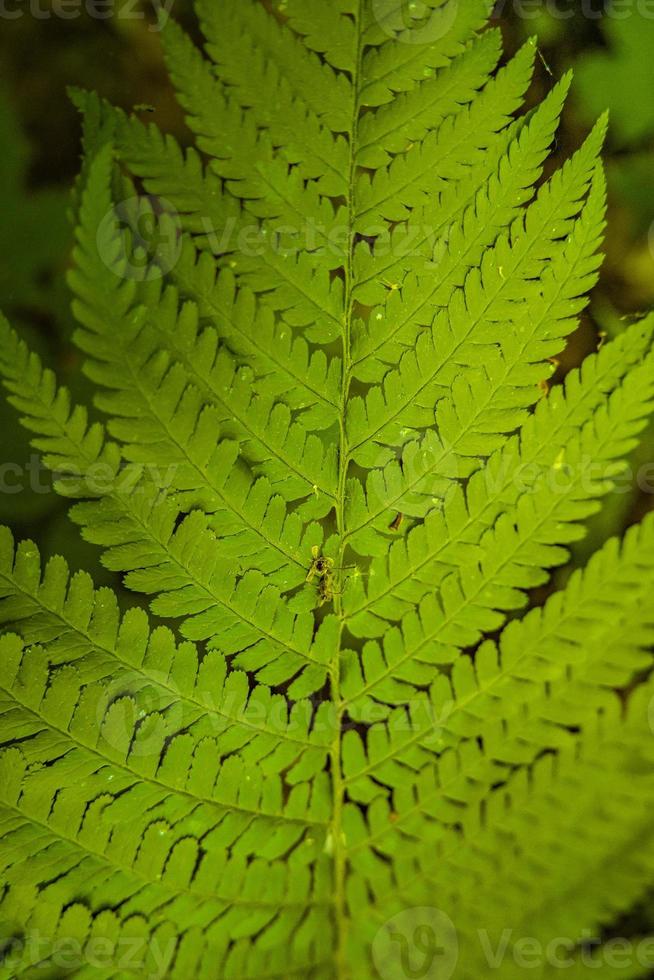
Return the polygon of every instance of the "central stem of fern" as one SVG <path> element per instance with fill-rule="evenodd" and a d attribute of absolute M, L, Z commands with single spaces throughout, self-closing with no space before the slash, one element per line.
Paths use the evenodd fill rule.
<path fill-rule="evenodd" d="M 353 97 L 347 203 L 348 221 L 348 251 L 344 272 L 345 280 L 342 339 L 342 382 L 339 445 L 339 468 L 336 507 L 336 526 L 339 539 L 339 567 L 345 566 L 346 536 L 347 532 L 345 507 L 347 478 L 351 460 L 346 421 L 352 374 L 351 341 L 354 283 L 353 277 L 355 238 L 355 217 L 356 156 L 359 116 L 359 95 L 361 68 L 363 23 L 362 22 L 363 0 L 358 0 L 356 15 L 357 34 L 357 47 L 352 88 Z M 346 894 L 347 846 L 342 827 L 342 819 L 345 794 L 341 755 L 343 720 L 346 706 L 341 694 L 340 655 L 345 624 L 345 616 L 341 595 L 335 596 L 335 610 L 340 619 L 339 646 L 330 674 L 332 700 L 336 710 L 335 732 L 331 752 L 331 764 L 334 796 L 333 809 L 332 838 L 334 861 L 334 898 L 337 946 L 335 961 L 337 980 L 346 980 L 348 975 L 347 958 L 348 921 Z"/>

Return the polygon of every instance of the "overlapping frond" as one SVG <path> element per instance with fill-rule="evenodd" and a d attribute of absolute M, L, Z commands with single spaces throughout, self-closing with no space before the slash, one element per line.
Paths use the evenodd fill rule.
<path fill-rule="evenodd" d="M 524 975 L 505 929 L 543 944 L 565 935 L 569 977 L 640 977 L 638 963 L 620 971 L 584 946 L 639 900 L 652 880 L 652 689 L 654 524 L 649 516 L 564 580 L 549 582 L 603 499 L 624 477 L 623 464 L 654 410 L 653 318 L 637 321 L 554 384 L 556 359 L 574 332 L 599 269 L 606 201 L 599 157 L 607 120 L 554 172 L 546 167 L 572 78 L 554 81 L 539 106 L 522 112 L 538 49 L 532 39 L 506 64 L 485 1 L 287 0 L 280 4 L 198 1 L 203 47 L 171 21 L 162 31 L 166 60 L 195 145 L 188 148 L 86 92 L 72 95 L 85 120 L 84 163 L 76 194 L 76 245 L 69 279 L 85 371 L 97 388 L 95 414 L 77 405 L 7 325 L 0 322 L 0 374 L 61 494 L 74 500 L 70 515 L 129 589 L 147 596 L 156 627 L 140 607 L 120 614 L 116 596 L 54 558 L 42 567 L 36 546 L 0 531 L 0 661 L 0 865 L 3 877 L 0 976 L 32 977 L 66 938 L 111 940 L 104 967 L 83 957 L 74 975 L 353 980 L 390 976 L 421 926 L 445 925 L 460 980 Z M 124 942 L 138 943 L 143 957 L 134 969 L 119 958 Z M 533 976 L 554 978 L 554 966 L 544 959 Z M 35 953 L 30 932 L 48 939 Z"/>
<path fill-rule="evenodd" d="M 257 957 L 248 938 L 262 929 L 295 931 L 298 912 L 304 921 L 307 960 L 325 928 L 328 881 L 320 848 L 329 814 L 329 792 L 322 771 L 330 733 L 324 719 L 314 715 L 309 703 L 297 702 L 290 716 L 285 699 L 264 687 L 251 688 L 244 673 L 227 670 L 224 656 L 215 651 L 201 657 L 191 643 L 176 644 L 170 631 L 162 627 L 150 632 L 145 614 L 136 608 L 121 617 L 110 590 L 94 591 L 87 575 L 69 577 L 64 561 L 54 558 L 41 574 L 37 549 L 28 542 L 15 549 L 6 530 L 1 539 L 0 615 L 4 624 L 21 635 L 9 633 L 2 639 L 3 740 L 17 743 L 3 748 L 2 812 L 7 853 L 2 857 L 8 908 L 39 926 L 39 909 L 48 914 L 57 935 L 70 902 L 77 902 L 88 932 L 98 925 L 112 895 L 124 907 L 111 917 L 116 937 L 130 933 L 139 902 L 160 909 L 142 928 L 154 937 L 162 927 L 169 936 L 168 958 L 186 929 L 216 918 L 216 927 L 204 936 L 197 955 L 227 957 L 230 938 L 243 940 L 243 955 Z M 166 926 L 170 913 L 178 917 L 176 932 Z M 267 854 L 260 849 L 261 836 L 268 838 Z"/>

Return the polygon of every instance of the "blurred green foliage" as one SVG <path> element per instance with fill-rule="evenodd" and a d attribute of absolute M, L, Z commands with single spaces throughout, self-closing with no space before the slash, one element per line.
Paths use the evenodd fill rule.
<path fill-rule="evenodd" d="M 615 144 L 627 147 L 637 146 L 640 142 L 651 139 L 654 131 L 654 17 L 647 18 L 636 12 L 624 20 L 606 19 L 601 22 L 601 29 L 608 49 L 584 50 L 578 58 L 576 74 L 580 107 L 584 118 L 589 121 L 608 106 L 611 112 L 612 135 Z"/>
<path fill-rule="evenodd" d="M 4 151 L 0 156 L 0 207 L 3 218 L 0 228 L 0 249 L 3 259 L 0 268 L 0 306 L 12 317 L 24 315 L 52 316 L 58 327 L 65 318 L 65 303 L 63 285 L 63 261 L 69 242 L 69 231 L 66 219 L 67 192 L 56 183 L 32 191 L 26 186 L 31 159 L 31 151 L 6 92 L 0 91 L 0 134 Z"/>
<path fill-rule="evenodd" d="M 47 354 L 47 338 L 37 328 L 37 324 L 47 324 L 59 340 L 67 317 L 63 275 L 66 255 L 69 245 L 69 228 L 66 218 L 67 192 L 58 185 L 30 190 L 27 185 L 31 151 L 6 92 L 0 91 L 0 135 L 3 151 L 0 155 L 0 211 L 4 218 L 0 226 L 0 308 L 27 333 L 40 352 Z M 0 431 L 0 453 L 4 464 L 0 478 L 0 521 L 30 523 L 53 517 L 58 508 L 38 467 L 37 458 L 28 445 L 15 413 L 7 408 Z"/>

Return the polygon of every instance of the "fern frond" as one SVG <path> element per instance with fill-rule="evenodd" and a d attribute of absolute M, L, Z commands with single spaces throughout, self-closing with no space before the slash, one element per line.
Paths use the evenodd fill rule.
<path fill-rule="evenodd" d="M 565 934 L 570 977 L 640 977 L 588 956 L 583 936 L 605 934 L 652 887 L 652 696 L 654 521 L 649 515 L 578 568 L 557 576 L 588 519 L 626 476 L 625 464 L 654 409 L 654 317 L 635 322 L 555 383 L 555 360 L 576 328 L 598 271 L 607 195 L 599 157 L 608 122 L 603 118 L 559 170 L 547 165 L 572 77 L 553 82 L 540 104 L 522 113 L 538 50 L 533 39 L 505 64 L 484 0 L 404 4 L 391 0 L 287 0 L 273 9 L 257 0 L 197 1 L 204 50 L 174 22 L 162 30 L 167 66 L 195 144 L 189 149 L 87 92 L 72 96 L 84 115 L 84 162 L 75 197 L 76 243 L 70 275 L 79 346 L 103 423 L 72 398 L 1 319 L 0 375 L 84 537 L 150 606 L 120 613 L 117 596 L 53 557 L 42 569 L 37 547 L 0 530 L 0 846 L 0 978 L 55 972 L 59 941 L 110 939 L 106 963 L 79 962 L 75 976 L 340 980 L 406 976 L 419 926 L 447 922 L 460 980 L 479 980 L 510 929 L 544 944 Z M 507 980 L 524 975 L 509 944 L 493 971 Z M 120 944 L 138 942 L 143 955 L 134 969 L 120 962 Z M 47 938 L 44 949 L 9 942 L 31 932 Z M 553 964 L 543 960 L 534 976 L 554 980 Z"/>
<path fill-rule="evenodd" d="M 172 136 L 162 134 L 154 124 L 146 125 L 135 116 L 128 116 L 121 110 L 101 99 L 94 93 L 74 88 L 70 90 L 71 99 L 87 121 L 93 119 L 97 128 L 103 132 L 103 140 L 112 139 L 118 156 L 126 162 L 135 176 L 142 178 L 145 189 L 150 195 L 162 199 L 174 207 L 181 227 L 194 234 L 196 242 L 208 248 L 215 247 L 216 241 L 225 243 L 225 251 L 229 250 L 229 243 L 237 239 L 242 226 L 240 204 L 230 195 L 223 193 L 221 181 L 207 172 L 199 155 L 193 148 L 184 151 Z M 219 234 L 220 229 L 229 229 L 229 235 Z"/>
<path fill-rule="evenodd" d="M 634 371 L 609 400 L 608 410 L 587 423 L 576 440 L 567 445 L 562 459 L 539 468 L 539 475 L 514 505 L 501 512 L 490 529 L 480 528 L 479 550 L 466 548 L 457 563 L 462 567 L 452 572 L 445 566 L 439 576 L 438 599 L 427 593 L 400 621 L 400 628 L 384 634 L 383 648 L 371 641 L 364 648 L 360 662 L 348 659 L 346 689 L 351 703 L 370 696 L 396 703 L 406 700 L 405 681 L 411 688 L 424 683 L 436 664 L 448 664 L 457 658 L 457 651 L 475 644 L 483 632 L 491 632 L 503 623 L 505 613 L 525 606 L 524 591 L 541 584 L 548 578 L 545 569 L 563 563 L 568 556 L 564 547 L 580 534 L 579 522 L 598 509 L 595 500 L 616 486 L 613 478 L 621 469 L 614 460 L 635 445 L 634 436 L 643 429 L 648 414 L 653 410 L 652 360 Z M 352 628 L 369 635 L 375 630 L 374 613 L 396 619 L 402 607 L 387 588 L 375 601 L 372 614 L 363 614 L 361 622 Z M 563 488 L 553 484 L 560 469 L 566 478 Z"/>
<path fill-rule="evenodd" d="M 367 802 L 382 794 L 380 781 L 394 788 L 407 780 L 404 766 L 417 771 L 446 749 L 457 747 L 468 738 L 483 739 L 483 755 L 461 756 L 459 775 L 475 781 L 478 793 L 485 785 L 485 793 L 513 766 L 530 765 L 545 749 L 554 750 L 570 743 L 569 728 L 582 728 L 601 709 L 608 688 L 627 690 L 633 678 L 650 667 L 654 619 L 646 599 L 652 586 L 648 555 L 654 528 L 650 517 L 628 534 L 621 548 L 614 538 L 593 558 L 587 569 L 575 573 L 564 591 L 555 593 L 542 610 L 533 610 L 522 620 L 512 622 L 504 629 L 497 644 L 489 641 L 481 645 L 474 660 L 462 655 L 455 662 L 449 679 L 439 676 L 428 694 L 411 702 L 412 724 L 407 726 L 404 710 L 397 709 L 367 734 L 368 758 L 358 737 L 349 732 L 348 786 L 352 798 Z M 625 635 L 624 641 L 611 644 L 614 635 Z"/>
<path fill-rule="evenodd" d="M 34 393 L 16 403 L 25 411 L 30 427 L 47 437 L 35 441 L 65 475 L 71 473 L 72 489 L 65 480 L 59 489 L 69 496 L 100 498 L 74 507 L 70 516 L 85 528 L 85 538 L 108 549 L 104 563 L 111 569 L 127 573 L 125 581 L 131 589 L 159 596 L 152 602 L 153 611 L 165 617 L 184 618 L 183 633 L 196 640 L 220 635 L 220 647 L 230 657 L 239 653 L 240 663 L 270 679 L 295 678 L 293 690 L 322 686 L 334 640 L 333 622 L 328 618 L 314 638 L 311 615 L 293 612 L 280 595 L 279 588 L 297 584 L 306 577 L 299 540 L 293 539 L 300 526 L 291 518 L 284 531 L 280 526 L 278 498 L 266 498 L 266 485 L 255 484 L 243 510 L 249 521 L 262 520 L 261 507 L 268 510 L 261 526 L 249 525 L 256 538 L 246 572 L 241 561 L 244 529 L 219 511 L 214 522 L 210 513 L 193 508 L 184 516 L 173 473 L 132 464 L 120 469 L 120 453 L 114 443 L 103 448 L 101 428 L 85 429 L 86 414 L 80 409 L 70 410 L 67 392 L 55 393 L 51 374 L 44 374 L 37 359 L 31 357 Z M 286 548 L 297 555 L 288 568 L 266 558 L 266 540 L 271 551 L 282 555 Z M 216 472 L 230 449 L 224 446 L 218 450 L 215 460 Z M 254 606 L 261 612 L 267 606 L 266 622 L 255 623 Z M 305 547 L 321 533 L 316 525 Z M 275 571 L 281 576 L 277 589 L 273 584 Z M 17 343 L 17 349 L 28 359 L 26 348 Z M 54 423 L 47 415 L 55 405 Z M 238 474 L 231 487 L 238 493 Z"/>
<path fill-rule="evenodd" d="M 85 574 L 69 579 L 64 562 L 54 558 L 41 576 L 37 549 L 28 542 L 14 551 L 10 535 L 1 533 L 1 620 L 20 631 L 21 639 L 8 633 L 2 640 L 3 680 L 3 730 L 18 738 L 20 747 L 3 749 L 3 824 L 13 858 L 4 864 L 4 881 L 17 914 L 48 866 L 61 869 L 56 885 L 45 887 L 40 899 L 62 914 L 82 884 L 85 897 L 96 902 L 110 875 L 115 897 L 149 890 L 164 923 L 171 909 L 178 908 L 180 934 L 193 925 L 204 906 L 223 924 L 203 941 L 218 956 L 230 940 L 248 935 L 243 916 L 247 912 L 254 931 L 294 929 L 295 909 L 314 905 L 316 918 L 325 919 L 329 896 L 319 844 L 329 812 L 327 788 L 321 771 L 330 734 L 323 712 L 314 717 L 310 704 L 298 702 L 289 716 L 285 699 L 262 687 L 251 689 L 243 672 L 227 672 L 225 658 L 215 651 L 200 658 L 191 643 L 176 645 L 168 629 L 149 631 L 143 611 L 133 610 L 120 619 L 114 595 L 106 589 L 95 592 Z M 269 838 L 268 855 L 259 853 L 258 828 Z M 296 849 L 299 864 L 279 862 L 289 848 Z M 129 912 L 125 908 L 115 924 L 129 932 Z M 241 911 L 229 921 L 222 918 L 231 905 Z M 249 771 L 244 783 L 238 775 L 242 765 Z M 253 845 L 258 855 L 254 865 L 248 861 Z M 290 795 L 283 799 L 282 780 L 287 783 Z M 148 884 L 157 867 L 158 885 Z M 101 816 L 104 830 L 100 833 L 94 822 Z M 41 782 L 48 762 L 47 786 Z"/>
<path fill-rule="evenodd" d="M 446 119 L 438 129 L 430 133 L 416 146 L 411 146 L 403 153 L 396 156 L 387 168 L 382 168 L 370 179 L 363 174 L 358 181 L 356 222 L 358 230 L 365 234 L 370 227 L 378 225 L 382 220 L 403 221 L 409 216 L 408 208 L 418 208 L 427 202 L 427 197 L 450 181 L 458 182 L 468 174 L 470 165 L 479 164 L 484 153 L 493 145 L 513 114 L 520 105 L 529 76 L 533 56 L 525 49 L 524 53 L 492 79 L 477 99 L 453 116 Z M 542 115 L 560 114 L 565 89 L 569 83 L 569 79 L 561 84 L 541 107 Z M 437 167 L 438 181 L 434 180 L 434 167 Z"/>
<path fill-rule="evenodd" d="M 262 49 L 254 49 L 247 96 L 250 113 L 244 116 L 242 108 L 234 101 L 234 94 L 217 81 L 208 64 L 172 20 L 164 33 L 167 63 L 181 103 L 188 111 L 187 119 L 190 127 L 198 137 L 198 146 L 211 157 L 211 168 L 222 177 L 230 179 L 228 187 L 235 196 L 245 199 L 256 213 L 256 200 L 268 196 L 264 211 L 282 221 L 297 218 L 297 212 L 287 210 L 281 195 L 274 205 L 265 191 L 270 188 L 271 163 L 275 157 L 275 147 L 283 146 L 286 160 L 298 168 L 303 179 L 317 179 L 317 188 L 322 194 L 337 197 L 346 192 L 347 146 L 343 138 L 335 140 L 330 130 L 321 124 L 318 116 L 304 101 L 307 89 L 288 91 L 283 77 L 270 71 L 270 62 L 265 63 Z M 266 24 L 276 35 L 280 28 L 261 9 L 259 5 L 246 3 L 242 8 L 247 20 Z M 330 210 L 325 206 L 309 214 L 317 223 L 329 216 Z M 320 65 L 316 58 L 306 57 L 307 67 L 320 74 Z M 230 40 L 225 30 L 225 18 L 220 17 L 220 34 L 224 43 Z M 269 108 L 271 90 L 274 94 L 278 107 L 272 115 Z M 251 111 L 261 102 L 264 106 L 260 115 Z M 252 178 L 243 180 L 243 172 L 252 172 Z M 215 9 L 207 14 L 215 20 Z"/>
<path fill-rule="evenodd" d="M 258 385 L 264 393 L 283 398 L 293 408 L 303 408 L 302 420 L 308 429 L 326 429 L 335 424 L 338 418 L 340 385 L 342 369 L 339 357 L 327 358 L 322 351 L 310 349 L 311 329 L 306 329 L 307 336 L 295 335 L 286 323 L 278 321 L 270 308 L 257 306 L 249 289 L 236 290 L 233 270 L 225 270 L 217 274 L 215 266 L 209 257 L 197 253 L 191 243 L 187 242 L 173 271 L 173 277 L 183 296 L 195 302 L 202 320 L 208 323 L 207 336 L 213 335 L 224 339 L 229 348 L 255 366 L 260 378 Z M 330 334 L 338 327 L 327 307 L 325 317 Z"/>
<path fill-rule="evenodd" d="M 345 133 L 351 123 L 346 107 L 351 94 L 346 75 L 333 71 L 305 48 L 299 39 L 265 14 L 258 3 L 248 1 L 220 12 L 210 3 L 198 3 L 197 12 L 207 43 L 207 50 L 215 65 L 215 72 L 225 85 L 232 87 L 241 105 L 248 108 L 261 106 L 259 120 L 263 126 L 287 126 L 281 107 L 272 107 L 264 96 L 270 77 L 274 78 L 276 87 L 286 88 L 288 101 L 300 101 L 334 133 Z M 282 135 L 275 128 L 274 135 Z"/>
<path fill-rule="evenodd" d="M 500 352 L 504 360 L 521 357 L 521 370 L 512 374 L 510 388 L 534 386 L 540 376 L 524 369 L 529 364 L 560 352 L 560 335 L 551 323 L 560 317 L 562 331 L 574 329 L 575 321 L 566 314 L 577 312 L 571 301 L 591 283 L 599 261 L 595 256 L 603 228 L 604 188 L 602 177 L 596 176 L 574 238 L 570 237 L 571 222 L 553 223 L 555 215 L 568 214 L 574 218 L 580 206 L 580 197 L 587 190 L 591 172 L 570 167 L 570 182 L 563 171 L 549 183 L 523 217 L 516 219 L 509 239 L 501 237 L 493 248 L 488 250 L 480 271 L 472 270 L 467 276 L 462 290 L 454 292 L 445 312 L 435 317 L 430 329 L 421 331 L 414 346 L 401 356 L 397 370 L 388 371 L 381 385 L 372 386 L 364 401 L 352 399 L 349 421 L 354 458 L 363 466 L 379 465 L 390 456 L 383 446 L 399 446 L 415 430 L 433 426 L 435 403 L 443 386 L 452 387 L 454 372 L 465 379 L 468 370 L 479 372 L 479 365 Z M 549 268 L 560 246 L 561 236 L 568 238 L 565 262 L 559 270 Z M 520 421 L 506 412 L 506 401 L 500 396 L 500 415 L 510 432 Z M 557 280 L 568 278 L 567 292 L 571 302 L 553 307 L 555 301 L 566 297 L 566 286 Z M 532 354 L 527 344 L 525 320 L 533 331 Z M 501 346 L 494 341 L 499 321 L 504 323 Z M 493 374 L 506 371 L 499 357 L 499 369 L 488 370 L 490 384 L 495 382 Z M 542 295 L 532 292 L 532 280 L 540 280 Z M 446 438 L 451 436 L 445 419 L 441 424 Z M 528 314 L 524 301 L 525 293 L 531 298 Z M 486 419 L 493 420 L 492 410 L 487 410 Z M 539 322 L 539 300 L 543 311 Z"/>
<path fill-rule="evenodd" d="M 287 727 L 286 701 L 262 686 L 251 692 L 244 673 L 234 672 L 227 675 L 225 657 L 214 650 L 201 660 L 190 642 L 175 646 L 171 632 L 161 627 L 150 634 L 144 612 L 134 608 L 120 619 L 115 597 L 109 589 L 94 591 L 88 576 L 80 573 L 70 579 L 63 559 L 52 559 L 41 573 L 38 551 L 29 541 L 15 550 L 10 536 L 5 529 L 2 536 L 3 622 L 19 630 L 24 644 L 43 646 L 58 669 L 70 664 L 83 671 L 78 678 L 92 684 L 102 681 L 113 684 L 116 695 L 106 703 L 133 698 L 137 705 L 155 697 L 161 711 L 167 708 L 189 738 L 184 739 L 194 748 L 207 736 L 224 731 L 225 746 L 241 744 L 246 752 L 258 753 L 257 743 L 268 742 L 259 758 L 290 751 L 297 753 L 295 775 L 290 777 L 293 784 L 302 771 L 319 771 L 327 742 L 325 727 L 318 721 L 313 732 L 308 729 L 313 716 L 308 703 L 297 702 L 292 724 Z M 54 677 L 48 695 L 54 709 L 70 712 L 75 705 L 58 697 L 58 686 Z M 152 748 L 148 753 L 154 760 L 164 745 L 151 732 Z M 73 681 L 74 675 L 62 669 L 60 681 Z M 33 665 L 26 661 L 25 670 L 31 670 Z M 98 689 L 97 696 L 108 693 Z"/>
<path fill-rule="evenodd" d="M 55 476 L 55 486 L 57 491 L 67 496 L 95 496 L 92 486 L 84 477 L 94 471 L 105 481 L 114 479 L 120 467 L 121 454 L 118 446 L 106 438 L 103 426 L 97 422 L 89 422 L 89 413 L 84 406 L 73 405 L 67 389 L 58 387 L 53 371 L 43 368 L 40 359 L 29 351 L 27 346 L 11 328 L 5 318 L 0 316 L 0 370 L 12 404 L 22 416 L 21 423 L 36 435 L 31 443 L 43 454 L 43 463 Z"/>
<path fill-rule="evenodd" d="M 365 5 L 360 8 L 362 24 L 366 29 L 363 36 L 371 48 L 364 53 L 361 64 L 361 104 L 367 106 L 381 106 L 394 100 L 396 93 L 419 90 L 421 83 L 430 78 L 434 70 L 448 66 L 486 21 L 488 12 L 483 1 L 475 0 L 465 5 L 429 1 L 422 7 L 408 10 L 408 24 L 404 19 L 406 12 L 395 3 L 380 5 L 371 12 Z M 417 44 L 412 35 L 414 31 L 422 32 Z"/>
<path fill-rule="evenodd" d="M 114 416 L 110 428 L 123 441 L 152 443 L 172 462 L 189 462 L 185 440 L 195 427 L 205 399 L 216 411 L 217 421 L 226 428 L 230 436 L 251 445 L 253 457 L 271 458 L 268 473 L 276 482 L 286 480 L 287 499 L 295 499 L 288 479 L 304 483 L 304 495 L 317 493 L 322 484 L 333 497 L 334 487 L 333 468 L 317 439 L 297 425 L 291 427 L 289 412 L 269 398 L 278 389 L 269 373 L 260 384 L 236 364 L 228 349 L 222 347 L 215 329 L 200 330 L 201 310 L 188 303 L 182 305 L 172 289 L 161 292 L 157 280 L 139 296 L 135 290 L 122 290 L 116 277 L 107 270 L 98 250 L 116 248 L 116 242 L 96 243 L 92 233 L 99 210 L 112 208 L 109 186 L 109 153 L 90 170 L 90 184 L 80 212 L 79 245 L 75 253 L 76 268 L 71 274 L 71 283 L 79 298 L 75 308 L 85 332 L 78 334 L 78 343 L 94 358 L 87 371 L 110 392 L 98 398 L 99 407 Z M 211 292 L 233 322 L 248 321 L 252 308 L 244 296 L 237 307 L 232 284 L 224 279 Z M 325 380 L 318 357 L 312 363 L 316 386 Z M 106 284 L 103 297 L 93 285 L 95 276 L 104 275 Z M 124 336 L 123 349 L 106 342 L 113 333 Z M 287 376 L 277 383 L 293 406 L 295 402 L 287 386 Z M 178 434 L 171 429 L 178 404 L 191 403 L 176 419 Z M 130 318 L 133 325 L 128 336 L 118 325 L 120 318 Z M 307 364 L 301 360 L 306 348 L 297 350 L 298 378 Z M 114 367 L 127 357 L 131 374 Z M 252 389 L 253 380 L 261 394 L 268 396 L 259 403 Z M 307 397 L 306 387 L 296 393 L 296 398 Z M 153 312 L 145 318 L 145 303 Z M 266 326 L 259 320 L 255 326 L 260 330 Z"/>
<path fill-rule="evenodd" d="M 391 162 L 391 154 L 397 154 L 423 140 L 427 133 L 438 128 L 444 120 L 456 114 L 459 108 L 470 103 L 496 66 L 501 53 L 501 39 L 497 31 L 489 31 L 475 41 L 447 66 L 447 70 L 438 70 L 411 91 L 404 93 L 378 110 L 363 117 L 359 132 L 358 159 L 359 166 L 378 169 Z"/>

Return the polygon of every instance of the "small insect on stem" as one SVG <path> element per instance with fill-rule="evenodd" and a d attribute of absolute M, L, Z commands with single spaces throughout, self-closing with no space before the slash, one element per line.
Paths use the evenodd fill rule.
<path fill-rule="evenodd" d="M 342 592 L 334 589 L 334 582 L 333 575 L 328 574 L 321 578 L 318 585 L 318 591 L 320 598 L 320 605 L 333 600 L 334 596 L 343 594 Z"/>
<path fill-rule="evenodd" d="M 312 546 L 312 560 L 305 582 L 311 582 L 314 578 L 318 578 L 318 592 L 320 599 L 320 605 L 333 600 L 334 596 L 343 594 L 334 588 L 335 578 L 334 573 L 335 569 L 334 560 L 321 555 L 318 546 Z"/>
<path fill-rule="evenodd" d="M 400 512 L 398 512 L 394 519 L 389 526 L 389 530 L 397 531 L 401 526 L 403 522 L 404 515 Z"/>
<path fill-rule="evenodd" d="M 334 560 L 330 558 L 320 555 L 320 550 L 318 546 L 312 546 L 312 561 L 305 581 L 310 583 L 316 575 L 320 579 L 332 572 L 334 567 Z"/>

